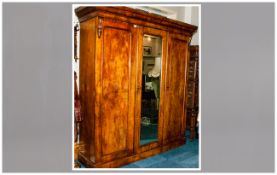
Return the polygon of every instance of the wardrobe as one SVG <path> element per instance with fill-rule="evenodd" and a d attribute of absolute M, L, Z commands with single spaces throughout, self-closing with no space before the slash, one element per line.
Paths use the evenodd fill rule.
<path fill-rule="evenodd" d="M 74 10 L 80 22 L 80 63 L 79 67 L 80 73 L 80 92 L 81 112 L 83 119 L 80 138 L 84 148 L 79 153 L 79 160 L 88 167 L 117 167 L 167 151 L 185 143 L 187 89 L 188 75 L 189 49 L 191 38 L 198 27 L 144 11 L 126 7 L 80 7 Z"/>

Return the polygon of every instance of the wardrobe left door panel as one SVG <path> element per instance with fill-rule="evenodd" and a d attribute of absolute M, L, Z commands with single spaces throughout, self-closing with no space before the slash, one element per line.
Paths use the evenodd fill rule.
<path fill-rule="evenodd" d="M 101 36 L 102 51 L 101 58 L 101 87 L 100 118 L 99 123 L 100 121 L 101 158 L 103 162 L 123 157 L 132 154 L 133 150 L 133 134 L 134 116 L 133 112 L 134 106 L 134 97 L 132 75 L 132 66 L 134 57 L 132 56 L 133 40 L 132 31 L 128 24 L 120 22 L 104 21 Z"/>

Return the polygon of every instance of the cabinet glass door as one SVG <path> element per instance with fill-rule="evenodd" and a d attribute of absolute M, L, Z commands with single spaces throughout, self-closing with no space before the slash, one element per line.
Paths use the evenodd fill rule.
<path fill-rule="evenodd" d="M 143 39 L 143 47 L 142 72 L 142 76 L 141 107 L 140 140 L 140 145 L 144 145 L 149 143 L 158 141 L 158 128 L 160 108 L 160 90 L 161 74 L 162 42 L 162 37 L 148 34 L 144 34 Z"/>

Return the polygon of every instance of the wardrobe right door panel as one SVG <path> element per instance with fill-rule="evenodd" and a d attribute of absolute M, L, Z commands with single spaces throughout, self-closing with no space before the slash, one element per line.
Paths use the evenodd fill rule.
<path fill-rule="evenodd" d="M 166 84 L 166 92 L 165 111 L 164 132 L 163 136 L 164 144 L 173 141 L 180 139 L 184 137 L 186 117 L 185 116 L 186 87 L 187 77 L 186 73 L 188 61 L 188 37 L 181 35 L 169 34 L 168 41 L 168 57 L 167 61 Z"/>

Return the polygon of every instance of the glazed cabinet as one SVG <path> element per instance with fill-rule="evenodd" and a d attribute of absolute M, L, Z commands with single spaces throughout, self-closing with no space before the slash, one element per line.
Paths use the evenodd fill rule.
<path fill-rule="evenodd" d="M 185 143 L 186 102 L 187 96 L 187 73 L 189 57 L 189 46 L 191 38 L 197 27 L 146 12 L 125 7 L 80 7 L 75 10 L 80 22 L 80 100 L 82 107 L 83 123 L 81 127 L 81 138 L 84 148 L 79 154 L 79 159 L 88 167 L 117 167 L 154 155 L 181 145 Z"/>

